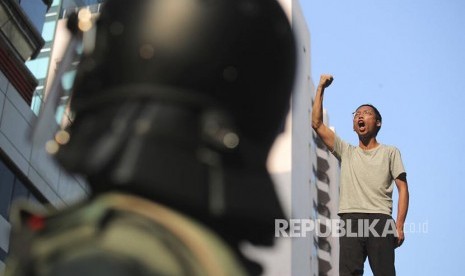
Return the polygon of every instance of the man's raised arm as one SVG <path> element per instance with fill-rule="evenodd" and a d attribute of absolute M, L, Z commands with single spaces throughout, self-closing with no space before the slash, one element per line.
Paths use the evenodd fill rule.
<path fill-rule="evenodd" d="M 323 121 L 323 98 L 325 89 L 331 84 L 333 80 L 333 75 L 324 74 L 320 76 L 320 80 L 314 100 L 312 111 L 312 127 L 316 132 L 330 151 L 333 151 L 334 147 L 335 136 L 334 132 L 325 125 Z"/>

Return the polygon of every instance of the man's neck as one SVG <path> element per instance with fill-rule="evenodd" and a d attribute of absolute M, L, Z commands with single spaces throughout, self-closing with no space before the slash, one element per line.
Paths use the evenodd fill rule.
<path fill-rule="evenodd" d="M 377 147 L 379 144 L 376 139 L 376 137 L 359 137 L 359 147 L 363 150 L 369 150 Z"/>

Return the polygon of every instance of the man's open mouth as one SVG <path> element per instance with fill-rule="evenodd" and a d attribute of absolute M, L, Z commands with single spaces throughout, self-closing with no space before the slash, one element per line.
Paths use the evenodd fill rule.
<path fill-rule="evenodd" d="M 363 131 L 364 129 L 365 131 L 365 122 L 363 120 L 359 120 L 358 122 L 358 126 L 359 130 Z"/>

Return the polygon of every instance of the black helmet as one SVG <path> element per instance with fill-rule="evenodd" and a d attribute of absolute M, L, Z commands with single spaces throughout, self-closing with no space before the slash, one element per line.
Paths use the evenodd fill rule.
<path fill-rule="evenodd" d="M 118 101 L 135 97 L 159 98 L 176 90 L 185 92 L 180 98 L 208 97 L 230 112 L 242 134 L 260 141 L 273 140 L 288 110 L 289 98 L 292 88 L 295 64 L 293 39 L 287 19 L 276 0 L 136 0 L 129 3 L 124 0 L 109 0 L 104 8 L 98 23 L 95 51 L 85 57 L 79 69 L 74 91 L 73 106 L 78 113 L 81 106 L 86 107 L 93 99 L 104 97 Z M 150 86 L 151 90 L 138 93 L 133 88 L 141 85 Z M 121 90 L 127 91 L 120 95 Z"/>
<path fill-rule="evenodd" d="M 70 128 L 71 140 L 59 150 L 57 157 L 68 170 L 87 175 L 94 190 L 125 189 L 169 204 L 199 217 L 215 208 L 214 215 L 230 224 L 231 229 L 244 228 L 245 235 L 268 241 L 273 237 L 274 218 L 283 217 L 271 180 L 266 170 L 266 159 L 272 143 L 282 128 L 289 107 L 295 68 L 295 50 L 294 39 L 288 19 L 276 0 L 107 0 L 97 23 L 95 45 L 92 51 L 84 55 L 78 68 L 71 105 L 76 118 Z M 266 227 L 267 234 L 256 231 L 257 227 Z M 227 146 L 214 144 L 217 137 Z"/>

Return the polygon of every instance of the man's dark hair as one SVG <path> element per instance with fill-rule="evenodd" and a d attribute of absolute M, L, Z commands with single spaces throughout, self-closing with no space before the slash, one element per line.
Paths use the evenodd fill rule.
<path fill-rule="evenodd" d="M 366 106 L 370 107 L 374 110 L 375 114 L 375 118 L 380 121 L 381 124 L 382 122 L 382 117 L 379 111 L 376 107 L 371 104 L 363 104 L 359 106 L 356 110 L 360 109 L 361 107 Z M 381 126 L 379 126 L 378 125 L 376 134 L 378 133 L 381 128 Z"/>

